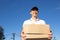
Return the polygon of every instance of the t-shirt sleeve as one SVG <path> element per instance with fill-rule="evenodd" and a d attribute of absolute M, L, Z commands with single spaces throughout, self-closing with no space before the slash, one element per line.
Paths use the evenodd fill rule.
<path fill-rule="evenodd" d="M 40 20 L 41 25 L 42 24 L 46 24 L 46 23 L 44 20 Z"/>
<path fill-rule="evenodd" d="M 23 24 L 23 28 L 26 23 L 27 25 L 27 21 L 24 21 Z"/>
<path fill-rule="evenodd" d="M 25 24 L 25 20 L 23 23 L 23 28 Z"/>

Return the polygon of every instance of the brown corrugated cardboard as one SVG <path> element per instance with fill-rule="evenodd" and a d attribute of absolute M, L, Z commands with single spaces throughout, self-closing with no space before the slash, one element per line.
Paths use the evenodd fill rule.
<path fill-rule="evenodd" d="M 40 40 L 40 38 L 44 39 L 44 38 L 48 38 L 48 34 L 50 33 L 50 29 L 49 25 L 45 24 L 44 25 L 38 24 L 25 24 L 23 28 L 25 34 L 27 39 L 39 38 Z M 46 40 L 47 40 L 48 39 L 46 39 Z"/>

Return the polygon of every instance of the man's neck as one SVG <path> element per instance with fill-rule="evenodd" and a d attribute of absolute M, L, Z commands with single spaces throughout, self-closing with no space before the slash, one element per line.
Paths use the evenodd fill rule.
<path fill-rule="evenodd" d="M 33 16 L 32 17 L 33 20 L 37 20 L 37 17 Z"/>

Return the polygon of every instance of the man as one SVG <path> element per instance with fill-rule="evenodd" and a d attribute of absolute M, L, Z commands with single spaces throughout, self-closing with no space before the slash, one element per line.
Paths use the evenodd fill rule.
<path fill-rule="evenodd" d="M 37 18 L 38 14 L 38 8 L 37 7 L 33 7 L 30 12 L 31 16 L 32 17 L 28 20 L 24 21 L 23 26 L 26 24 L 46 24 L 45 21 Z M 22 40 L 25 40 L 26 35 L 25 37 L 24 32 L 23 30 L 22 30 L 21 34 Z M 50 38 L 51 34 L 50 33 L 48 36 L 49 39 L 52 39 Z"/>

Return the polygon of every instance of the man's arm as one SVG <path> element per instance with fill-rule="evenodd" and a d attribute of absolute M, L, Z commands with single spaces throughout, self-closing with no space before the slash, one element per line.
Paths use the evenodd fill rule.
<path fill-rule="evenodd" d="M 22 28 L 21 37 L 25 37 L 24 30 Z"/>

